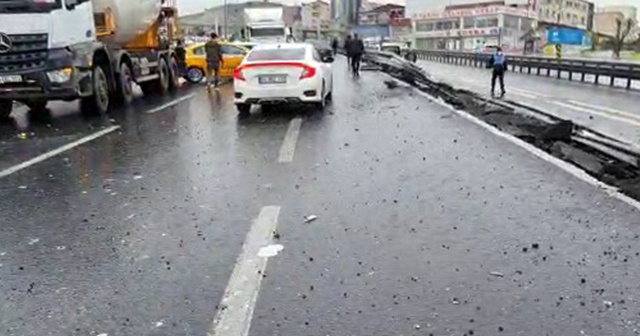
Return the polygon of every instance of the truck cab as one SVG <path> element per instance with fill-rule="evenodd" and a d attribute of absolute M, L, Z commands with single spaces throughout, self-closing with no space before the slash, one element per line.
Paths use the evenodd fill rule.
<path fill-rule="evenodd" d="M 47 101 L 58 100 L 70 101 L 79 100 L 81 111 L 86 114 L 106 114 L 114 104 L 129 104 L 133 97 L 132 83 L 138 84 L 145 95 L 162 94 L 176 89 L 179 84 L 177 60 L 170 43 L 175 38 L 177 10 L 173 7 L 161 7 L 161 0 L 33 0 L 0 0 L 0 119 L 8 119 L 15 101 L 22 102 L 35 112 L 45 111 Z"/>
<path fill-rule="evenodd" d="M 0 117 L 7 117 L 7 106 L 17 99 L 32 108 L 40 108 L 47 100 L 72 99 L 77 96 L 76 87 L 86 74 L 79 72 L 74 74 L 74 67 L 88 69 L 92 60 L 78 58 L 78 50 L 89 47 L 95 40 L 94 22 L 91 0 L 0 0 Z"/>

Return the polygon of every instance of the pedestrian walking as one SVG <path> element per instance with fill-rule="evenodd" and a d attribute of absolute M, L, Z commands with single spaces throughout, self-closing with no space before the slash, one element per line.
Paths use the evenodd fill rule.
<path fill-rule="evenodd" d="M 364 43 L 357 34 L 354 34 L 354 37 L 351 43 L 351 65 L 354 76 L 359 76 L 360 65 L 361 59 L 364 54 L 365 50 Z"/>
<path fill-rule="evenodd" d="M 219 72 L 223 62 L 223 56 L 220 43 L 219 42 L 218 35 L 215 33 L 211 33 L 208 41 L 205 45 L 206 58 L 207 66 L 207 90 L 210 90 L 212 86 L 217 90 L 219 89 L 218 87 L 220 79 Z"/>
<path fill-rule="evenodd" d="M 344 48 L 347 59 L 347 64 L 348 69 L 351 69 L 351 59 L 352 41 L 352 37 L 349 33 L 349 35 L 347 35 L 344 44 Z"/>
<path fill-rule="evenodd" d="M 337 53 L 338 46 L 338 42 L 337 38 L 334 38 L 332 42 L 332 44 L 333 54 L 336 55 Z"/>
<path fill-rule="evenodd" d="M 497 47 L 495 53 L 491 57 L 489 61 L 488 67 L 492 69 L 491 90 L 491 95 L 495 97 L 495 90 L 496 80 L 499 80 L 500 87 L 501 91 L 500 98 L 502 98 L 506 94 L 504 82 L 504 76 L 507 69 L 507 59 L 500 47 Z"/>

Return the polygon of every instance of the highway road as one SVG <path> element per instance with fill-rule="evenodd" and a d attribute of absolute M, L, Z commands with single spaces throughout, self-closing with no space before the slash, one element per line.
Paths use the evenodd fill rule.
<path fill-rule="evenodd" d="M 568 164 L 550 158 L 407 87 L 387 88 L 384 74 L 365 71 L 358 80 L 348 75 L 343 58 L 334 63 L 334 102 L 322 113 L 299 107 L 280 108 L 266 113 L 256 109 L 248 119 L 239 120 L 232 102 L 232 88 L 226 85 L 219 94 L 207 95 L 203 88 L 192 87 L 162 101 L 143 101 L 103 119 L 82 119 L 69 104 L 52 104 L 51 115 L 28 119 L 21 110 L 16 113 L 17 124 L 0 125 L 0 334 L 4 336 L 159 336 L 370 335 L 635 335 L 640 329 L 640 263 L 640 212 L 638 204 L 602 188 Z M 584 104 L 601 104 L 630 112 L 635 96 L 618 94 L 623 99 L 597 100 L 585 90 Z M 509 96 L 517 94 L 515 76 L 509 75 Z M 521 86 L 537 94 L 554 94 L 553 90 Z M 600 89 L 601 97 L 619 93 Z"/>
<path fill-rule="evenodd" d="M 538 108 L 562 118 L 570 120 L 631 144 L 640 145 L 640 91 L 633 90 L 629 91 L 622 89 L 554 78 L 541 77 L 513 72 L 507 72 L 505 80 L 507 95 L 505 99 L 520 102 Z M 491 70 L 432 62 L 419 61 L 419 65 L 436 79 L 486 96 L 490 95 Z M 500 88 L 496 87 L 497 94 Z"/>

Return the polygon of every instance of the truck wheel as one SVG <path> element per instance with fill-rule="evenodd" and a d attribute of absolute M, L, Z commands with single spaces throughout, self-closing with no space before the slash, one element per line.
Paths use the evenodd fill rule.
<path fill-rule="evenodd" d="M 82 97 L 80 100 L 80 109 L 83 114 L 88 115 L 103 115 L 107 114 L 110 106 L 109 83 L 104 71 L 101 66 L 97 65 L 93 69 L 92 74 L 93 94 L 88 97 Z"/>
<path fill-rule="evenodd" d="M 177 61 L 174 57 L 170 57 L 169 60 L 170 79 L 169 86 L 169 91 L 173 92 L 177 90 L 180 86 L 180 73 Z"/>
<path fill-rule="evenodd" d="M 133 98 L 133 78 L 132 71 L 129 65 L 125 61 L 120 65 L 119 74 L 119 79 L 117 88 L 116 97 L 118 102 L 123 105 L 128 105 L 132 102 Z"/>
<path fill-rule="evenodd" d="M 158 69 L 159 78 L 152 81 L 146 82 L 141 84 L 140 86 L 145 96 L 152 96 L 157 95 L 161 96 L 167 93 L 169 88 L 170 72 L 169 67 L 165 58 L 160 58 L 159 62 Z"/>
<path fill-rule="evenodd" d="M 4 120 L 9 119 L 9 117 L 12 111 L 13 105 L 13 101 L 11 100 L 0 100 L 0 120 Z"/>
<path fill-rule="evenodd" d="M 45 100 L 28 100 L 24 102 L 30 110 L 30 112 L 40 113 L 46 111 L 46 107 L 48 102 Z"/>

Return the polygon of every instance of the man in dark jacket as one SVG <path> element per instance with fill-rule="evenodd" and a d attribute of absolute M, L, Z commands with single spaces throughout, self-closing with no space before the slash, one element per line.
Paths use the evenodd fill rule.
<path fill-rule="evenodd" d="M 338 42 L 337 38 L 334 38 L 332 41 L 332 46 L 333 54 L 336 55 L 337 55 L 338 46 Z"/>
<path fill-rule="evenodd" d="M 207 66 L 207 89 L 209 90 L 212 85 L 218 90 L 219 80 L 219 72 L 223 62 L 223 55 L 221 46 L 219 42 L 218 37 L 216 33 L 211 33 L 209 41 L 205 45 L 206 58 Z"/>
<path fill-rule="evenodd" d="M 356 33 L 351 43 L 351 64 L 354 75 L 359 76 L 359 72 L 361 59 L 365 51 L 364 43 Z"/>
<path fill-rule="evenodd" d="M 495 53 L 491 57 L 489 61 L 488 67 L 492 69 L 491 90 L 491 95 L 494 96 L 495 94 L 495 90 L 496 80 L 499 80 L 500 84 L 501 93 L 500 98 L 504 97 L 505 93 L 506 93 L 504 83 L 504 75 L 507 70 L 507 60 L 501 48 L 497 47 Z"/>
<path fill-rule="evenodd" d="M 179 75 L 182 76 L 186 73 L 186 50 L 184 46 L 184 42 L 182 40 L 178 40 L 175 49 L 175 53 L 177 58 Z"/>
<path fill-rule="evenodd" d="M 346 53 L 348 67 L 350 70 L 351 66 L 351 57 L 352 41 L 352 37 L 349 33 L 349 35 L 347 35 L 344 43 L 345 55 Z"/>

